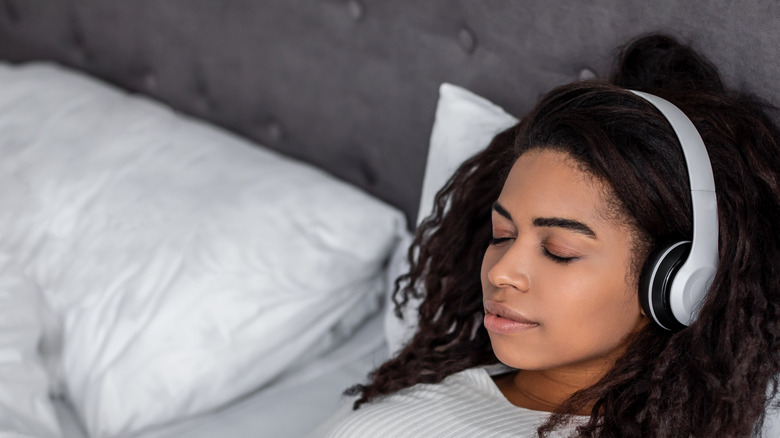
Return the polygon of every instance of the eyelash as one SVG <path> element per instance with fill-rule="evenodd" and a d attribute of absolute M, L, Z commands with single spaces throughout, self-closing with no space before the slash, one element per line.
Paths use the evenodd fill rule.
<path fill-rule="evenodd" d="M 577 259 L 579 257 L 561 257 L 551 253 L 543 245 L 542 247 L 545 255 L 553 261 L 560 264 L 568 264 Z"/>
<path fill-rule="evenodd" d="M 544 255 L 554 262 L 560 264 L 568 264 L 577 259 L 579 257 L 561 257 L 554 254 L 549 251 L 546 247 L 542 246 L 542 248 Z M 491 240 L 490 245 L 497 245 L 512 239 L 511 237 L 499 238 L 492 237 Z"/>
<path fill-rule="evenodd" d="M 491 240 L 490 244 L 493 245 L 497 245 L 506 241 L 510 240 L 512 239 L 508 237 L 504 238 L 498 238 L 493 237 Z"/>

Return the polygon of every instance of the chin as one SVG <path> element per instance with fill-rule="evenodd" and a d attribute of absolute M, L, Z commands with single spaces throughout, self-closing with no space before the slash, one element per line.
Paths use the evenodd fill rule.
<path fill-rule="evenodd" d="M 495 339 L 491 334 L 491 345 L 494 353 L 500 362 L 507 366 L 518 369 L 530 370 L 543 369 L 543 365 L 538 360 L 534 360 L 530 355 L 523 353 L 521 349 L 516 346 L 514 346 L 505 340 Z"/>

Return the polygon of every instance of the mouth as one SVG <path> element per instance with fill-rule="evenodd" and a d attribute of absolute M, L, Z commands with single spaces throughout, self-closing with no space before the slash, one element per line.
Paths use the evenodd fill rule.
<path fill-rule="evenodd" d="M 484 302 L 485 315 L 484 320 L 484 326 L 490 332 L 501 334 L 506 334 L 522 332 L 538 327 L 539 323 L 531 320 L 519 313 L 500 303 L 489 300 Z"/>

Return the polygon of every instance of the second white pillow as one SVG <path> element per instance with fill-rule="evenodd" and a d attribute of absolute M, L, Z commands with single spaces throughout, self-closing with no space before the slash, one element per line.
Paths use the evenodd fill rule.
<path fill-rule="evenodd" d="M 517 123 L 518 119 L 509 114 L 488 100 L 465 89 L 448 83 L 443 83 L 440 87 L 438 100 L 430 142 L 417 221 L 417 225 L 432 212 L 434 199 L 437 193 L 463 162 L 485 148 L 496 134 Z M 411 337 L 417 328 L 417 310 L 420 302 L 409 302 L 404 311 L 404 318 L 400 321 L 393 313 L 394 305 L 389 301 L 385 318 L 385 331 L 390 353 L 394 355 Z M 391 280 L 406 272 L 409 268 L 406 257 L 408 243 L 399 247 L 388 272 Z"/>

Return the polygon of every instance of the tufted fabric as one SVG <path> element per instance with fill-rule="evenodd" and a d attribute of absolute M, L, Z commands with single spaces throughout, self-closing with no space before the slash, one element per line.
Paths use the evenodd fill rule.
<path fill-rule="evenodd" d="M 539 95 L 553 86 L 578 78 L 584 67 L 605 75 L 612 50 L 634 34 L 655 30 L 670 31 L 702 50 L 721 68 L 730 84 L 770 98 L 774 104 L 780 104 L 780 65 L 776 61 L 780 54 L 780 3 L 773 0 L 734 1 L 628 0 L 559 1 L 377 0 L 165 0 L 0 0 L 0 58 L 11 60 L 52 59 L 161 100 L 182 111 L 202 117 L 287 154 L 305 159 L 404 209 L 410 219 L 415 217 L 439 83 L 446 81 L 470 88 L 518 115 L 529 108 Z"/>

